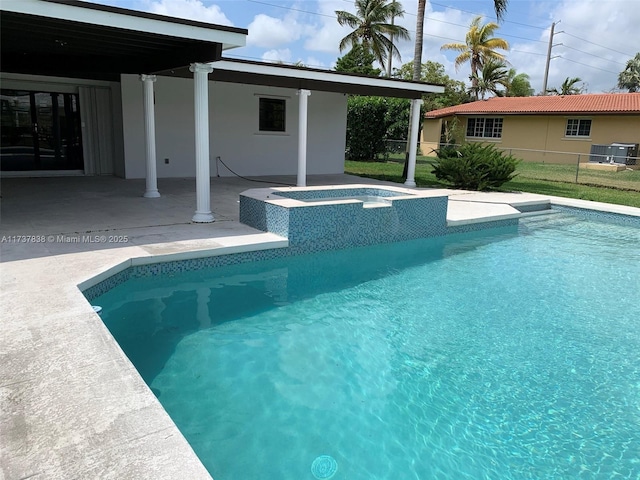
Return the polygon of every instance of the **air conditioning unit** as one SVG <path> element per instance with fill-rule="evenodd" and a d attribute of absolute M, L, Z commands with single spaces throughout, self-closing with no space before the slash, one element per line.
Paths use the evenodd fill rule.
<path fill-rule="evenodd" d="M 608 145 L 591 145 L 589 160 L 589 162 L 598 163 L 611 163 L 631 165 L 635 165 L 637 161 L 639 145 L 632 143 L 624 143 L 621 142 Z"/>
<path fill-rule="evenodd" d="M 611 151 L 611 145 L 591 145 L 590 155 L 589 158 L 589 162 L 596 163 L 610 163 Z"/>
<path fill-rule="evenodd" d="M 611 146 L 612 163 L 616 163 L 630 165 L 636 165 L 638 153 L 639 144 L 623 143 L 612 143 Z"/>

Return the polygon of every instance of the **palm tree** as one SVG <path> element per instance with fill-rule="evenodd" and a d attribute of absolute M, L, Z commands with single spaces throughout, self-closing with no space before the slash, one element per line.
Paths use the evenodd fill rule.
<path fill-rule="evenodd" d="M 582 81 L 582 79 L 578 77 L 572 77 L 574 78 L 567 77 L 561 85 L 560 89 L 555 88 L 547 90 L 547 92 L 556 95 L 570 95 L 581 94 L 583 91 L 583 87 L 578 87 L 577 83 Z"/>
<path fill-rule="evenodd" d="M 481 76 L 474 78 L 475 82 L 471 82 L 476 86 L 472 86 L 470 90 L 476 99 L 480 96 L 483 101 L 486 93 L 492 93 L 497 96 L 505 96 L 507 87 L 509 80 L 509 73 L 504 62 L 500 62 L 490 59 L 482 66 Z M 499 88 L 504 86 L 505 90 Z"/>
<path fill-rule="evenodd" d="M 495 51 L 497 49 L 508 50 L 509 46 L 507 41 L 501 38 L 493 37 L 495 30 L 499 28 L 498 24 L 491 22 L 481 25 L 482 16 L 476 16 L 470 24 L 470 28 L 466 35 L 465 43 L 452 43 L 446 44 L 441 47 L 442 50 L 455 50 L 461 52 L 455 60 L 455 64 L 456 68 L 465 63 L 470 62 L 471 69 L 472 91 L 477 91 L 477 82 L 479 78 L 479 71 L 487 61 L 492 59 L 501 62 L 505 62 L 505 56 Z"/>
<path fill-rule="evenodd" d="M 516 69 L 512 68 L 508 70 L 508 77 L 507 82 L 505 85 L 506 89 L 505 94 L 509 97 L 524 97 L 534 95 L 534 90 L 531 86 L 530 82 L 530 78 L 528 74 L 524 73 L 517 74 Z"/>
<path fill-rule="evenodd" d="M 425 8 L 426 0 L 418 0 L 418 6 L 416 26 L 416 38 L 414 46 L 414 55 L 412 81 L 421 81 L 421 76 L 424 24 Z M 407 179 L 409 163 L 410 150 L 415 143 L 415 139 L 411 139 L 411 122 L 409 122 L 406 147 L 405 152 L 405 160 L 402 177 L 404 181 Z M 415 103 L 411 102 L 409 118 L 413 118 L 414 104 Z"/>
<path fill-rule="evenodd" d="M 414 64 L 413 79 L 415 81 L 419 81 L 421 77 L 423 34 L 425 7 L 426 0 L 418 0 L 418 5 L 414 57 L 413 66 Z M 506 11 L 508 0 L 494 0 L 494 8 L 498 22 L 502 20 Z M 405 162 L 402 178 L 406 180 L 407 176 L 408 161 Z M 409 143 L 407 143 L 406 157 L 408 160 L 409 152 Z"/>
<path fill-rule="evenodd" d="M 371 52 L 383 68 L 385 60 L 389 54 L 400 59 L 400 54 L 397 48 L 387 36 L 392 36 L 397 39 L 409 40 L 410 36 L 406 28 L 387 22 L 394 17 L 403 17 L 404 12 L 401 3 L 396 1 L 390 3 L 386 0 L 355 0 L 356 14 L 345 11 L 336 11 L 338 23 L 342 26 L 346 25 L 354 29 L 340 41 L 339 47 L 341 52 L 350 46 L 362 45 L 364 49 Z"/>
<path fill-rule="evenodd" d="M 618 87 L 622 89 L 628 89 L 629 93 L 640 92 L 640 52 L 633 58 L 628 61 L 624 70 L 619 74 L 618 81 Z"/>

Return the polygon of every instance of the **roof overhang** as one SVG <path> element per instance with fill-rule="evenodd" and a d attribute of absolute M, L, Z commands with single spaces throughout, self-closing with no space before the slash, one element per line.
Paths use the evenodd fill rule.
<path fill-rule="evenodd" d="M 74 0 L 6 0 L 1 3 L 0 28 L 3 72 L 64 76 L 68 77 L 117 80 L 121 73 L 154 73 L 195 63 L 206 63 L 220 59 L 223 50 L 246 45 L 247 30 L 187 20 Z"/>
<path fill-rule="evenodd" d="M 215 81 L 244 84 L 301 89 L 358 95 L 379 96 L 402 98 L 418 98 L 427 93 L 444 93 L 444 86 L 396 79 L 390 79 L 323 70 L 234 59 L 223 59 L 212 63 L 213 69 L 210 79 Z M 160 73 L 163 75 L 193 78 L 193 74 L 185 68 Z"/>
<path fill-rule="evenodd" d="M 427 112 L 424 118 L 430 120 L 440 119 L 444 118 L 457 116 L 472 117 L 484 117 L 507 116 L 546 116 L 583 117 L 610 115 L 623 116 L 638 116 L 640 112 L 630 111 L 562 111 L 540 112 L 520 112 L 498 111 L 453 111 L 442 114 L 434 114 L 431 112 Z"/>

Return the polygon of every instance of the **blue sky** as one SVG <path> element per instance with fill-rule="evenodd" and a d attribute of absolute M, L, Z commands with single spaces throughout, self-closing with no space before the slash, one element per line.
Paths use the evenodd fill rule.
<path fill-rule="evenodd" d="M 585 91 L 595 93 L 612 91 L 616 87 L 618 73 L 623 70 L 627 61 L 640 51 L 640 0 L 560 0 L 554 1 L 510 0 L 505 18 L 496 34 L 509 42 L 511 47 L 505 56 L 517 73 L 527 73 L 537 93 L 542 87 L 551 22 L 557 22 L 550 67 L 548 87 L 559 86 L 566 77 L 580 77 Z M 335 18 L 335 10 L 355 11 L 351 0 L 89 0 L 94 2 L 250 29 L 246 47 L 227 51 L 225 56 L 266 61 L 301 62 L 311 67 L 332 68 L 337 58 L 345 53 L 338 50 L 339 40 L 348 33 L 348 29 L 339 26 Z M 438 0 L 427 3 L 423 60 L 442 62 L 448 75 L 468 83 L 469 68 L 466 64 L 456 71 L 453 62 L 456 53 L 440 51 L 442 43 L 463 42 L 469 24 L 475 15 L 485 15 L 485 20 L 496 21 L 492 0 Z M 396 22 L 408 28 L 413 37 L 415 31 L 417 0 L 402 1 L 406 14 Z M 404 63 L 413 58 L 413 42 L 405 42 L 398 45 Z"/>

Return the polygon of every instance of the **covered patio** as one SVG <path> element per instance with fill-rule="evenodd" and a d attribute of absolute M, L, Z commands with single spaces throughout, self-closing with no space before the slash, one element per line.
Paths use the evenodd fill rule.
<path fill-rule="evenodd" d="M 146 179 L 138 194 L 153 200 L 161 196 L 157 178 L 195 177 L 194 210 L 185 218 L 201 224 L 215 221 L 210 202 L 212 162 L 223 158 L 244 175 L 296 174 L 295 185 L 307 185 L 307 174 L 342 173 L 346 124 L 346 94 L 375 95 L 412 99 L 411 144 L 418 143 L 419 107 L 423 93 L 445 91 L 443 86 L 393 79 L 375 78 L 314 69 L 226 59 L 222 51 L 244 46 L 248 30 L 204 23 L 73 0 L 26 0 L 2 4 L 2 56 L 3 100 L 17 118 L 9 136 L 3 137 L 2 174 L 16 176 L 45 176 L 53 174 L 104 175 Z M 73 149 L 75 170 L 59 166 L 53 167 L 67 171 L 46 171 L 52 156 L 58 161 Z M 33 165 L 21 166 L 15 148 L 30 148 L 28 130 L 33 131 Z M 415 150 L 410 150 L 407 186 L 414 187 Z M 55 113 L 50 122 L 36 118 L 48 109 Z M 67 94 L 62 119 L 58 91 Z"/>

